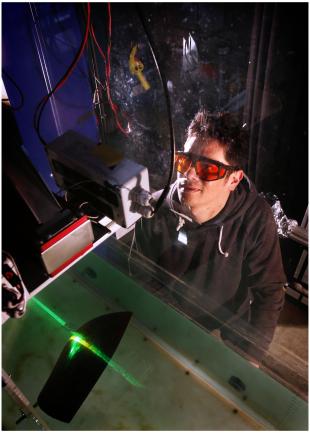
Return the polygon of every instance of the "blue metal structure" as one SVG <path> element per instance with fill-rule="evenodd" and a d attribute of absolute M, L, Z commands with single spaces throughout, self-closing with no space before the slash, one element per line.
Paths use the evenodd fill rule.
<path fill-rule="evenodd" d="M 51 91 L 64 74 L 71 63 L 81 43 L 84 31 L 82 19 L 79 15 L 78 7 L 83 6 L 72 3 L 2 3 L 2 21 L 3 25 L 2 40 L 2 57 L 3 79 L 12 107 L 19 107 L 21 100 L 21 95 L 15 84 L 19 87 L 25 103 L 15 112 L 16 119 L 23 141 L 23 146 L 25 151 L 49 188 L 56 192 L 58 188 L 53 179 L 44 148 L 35 130 L 33 117 L 37 106 L 41 99 Z M 47 143 L 70 129 L 77 131 L 94 140 L 98 140 L 98 134 L 95 117 L 93 113 L 92 93 L 85 51 L 76 68 L 62 87 L 50 99 L 44 109 L 39 130 Z"/>

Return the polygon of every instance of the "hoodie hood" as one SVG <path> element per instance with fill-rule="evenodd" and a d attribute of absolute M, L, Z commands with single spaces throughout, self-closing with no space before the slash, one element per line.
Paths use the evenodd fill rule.
<path fill-rule="evenodd" d="M 176 227 L 176 231 L 185 230 L 194 230 L 200 233 L 213 228 L 218 230 L 218 250 L 220 254 L 226 258 L 229 257 L 229 251 L 225 251 L 223 248 L 222 243 L 225 225 L 232 223 L 235 220 L 245 214 L 257 198 L 257 191 L 250 179 L 245 175 L 243 179 L 238 186 L 230 195 L 224 208 L 213 218 L 201 224 L 195 222 L 188 214 L 187 208 L 181 204 L 178 193 L 178 180 L 172 185 L 166 200 L 166 205 L 168 205 L 170 211 L 175 215 Z"/>
<path fill-rule="evenodd" d="M 201 225 L 208 226 L 221 226 L 226 224 L 232 220 L 236 219 L 247 211 L 249 207 L 251 207 L 257 197 L 257 192 L 254 184 L 250 181 L 248 177 L 245 177 L 239 184 L 238 186 L 230 195 L 225 206 L 224 207 L 221 212 L 212 219 Z"/>
<path fill-rule="evenodd" d="M 213 226 L 220 227 L 244 214 L 256 199 L 258 194 L 254 185 L 246 175 L 244 178 L 237 187 L 230 195 L 224 208 L 213 218 L 201 224 L 197 223 L 193 221 L 185 206 L 180 203 L 177 187 L 178 185 L 178 180 L 171 185 L 170 190 L 166 198 L 165 207 L 169 207 L 170 211 L 176 215 L 176 229 L 180 224 L 177 219 L 182 218 L 185 222 L 181 225 L 187 224 L 188 228 L 205 229 Z M 153 197 L 156 200 L 160 195 L 161 191 L 154 193 Z"/>

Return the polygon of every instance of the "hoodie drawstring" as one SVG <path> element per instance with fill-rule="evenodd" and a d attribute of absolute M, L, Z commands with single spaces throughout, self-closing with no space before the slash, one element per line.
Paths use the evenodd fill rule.
<path fill-rule="evenodd" d="M 219 251 L 222 255 L 224 255 L 225 258 L 229 257 L 229 253 L 227 251 L 225 252 L 223 251 L 221 246 L 223 231 L 224 225 L 222 225 L 220 231 L 219 239 L 218 243 L 218 247 Z"/>
<path fill-rule="evenodd" d="M 185 223 L 185 219 L 181 216 L 179 214 L 179 222 L 177 227 L 176 228 L 177 233 L 183 226 Z"/>

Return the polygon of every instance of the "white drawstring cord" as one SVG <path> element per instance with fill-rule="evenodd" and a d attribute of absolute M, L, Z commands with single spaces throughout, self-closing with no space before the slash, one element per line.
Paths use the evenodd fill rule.
<path fill-rule="evenodd" d="M 177 187 L 179 183 L 184 181 L 184 178 L 181 178 L 177 179 L 171 189 L 170 193 L 168 197 L 169 201 L 169 207 L 171 211 L 175 214 L 179 216 L 179 222 L 177 228 L 176 226 L 176 231 L 179 231 L 185 223 L 185 219 L 191 222 L 193 222 L 192 218 L 182 213 L 178 212 L 174 209 L 173 202 L 173 198 L 172 198 Z"/>
<path fill-rule="evenodd" d="M 176 228 L 177 233 L 183 226 L 185 223 L 185 219 L 183 217 L 179 216 L 179 222 L 177 227 Z"/>
<path fill-rule="evenodd" d="M 218 244 L 218 248 L 220 253 L 226 258 L 230 255 L 229 254 L 228 252 L 224 252 L 222 249 L 221 245 L 223 230 L 224 226 L 222 224 L 220 231 L 219 239 Z"/>
<path fill-rule="evenodd" d="M 131 268 L 130 263 L 131 257 L 133 246 L 136 241 L 136 234 L 135 232 L 136 226 L 135 224 L 133 231 L 133 235 L 131 243 L 130 249 L 127 260 L 128 262 L 128 266 L 129 276 L 132 276 Z"/>
<path fill-rule="evenodd" d="M 169 202 L 170 206 L 168 206 L 172 209 L 174 209 L 173 202 L 173 196 L 177 187 L 179 183 L 184 182 L 185 178 L 177 178 L 175 182 L 171 189 L 170 193 L 169 194 Z"/>
<path fill-rule="evenodd" d="M 248 184 L 249 189 L 251 192 L 252 188 L 252 184 L 248 176 L 244 173 L 243 174 L 243 175 Z"/>

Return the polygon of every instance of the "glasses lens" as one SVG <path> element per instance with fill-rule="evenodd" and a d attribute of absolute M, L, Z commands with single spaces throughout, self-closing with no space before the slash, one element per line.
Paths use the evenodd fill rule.
<path fill-rule="evenodd" d="M 217 166 L 216 164 L 208 163 L 200 161 L 196 161 L 196 170 L 197 174 L 202 180 L 209 181 L 217 180 L 222 178 L 225 176 L 226 170 L 225 168 Z"/>
<path fill-rule="evenodd" d="M 179 172 L 183 174 L 184 174 L 187 172 L 191 165 L 191 161 L 186 155 L 182 154 L 178 155 L 177 154 L 175 158 L 176 170 Z"/>

